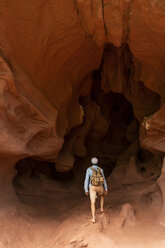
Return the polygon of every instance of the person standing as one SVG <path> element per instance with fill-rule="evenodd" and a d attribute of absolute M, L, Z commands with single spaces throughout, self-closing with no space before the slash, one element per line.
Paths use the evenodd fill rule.
<path fill-rule="evenodd" d="M 86 174 L 84 184 L 84 186 L 85 194 L 90 196 L 91 205 L 92 221 L 94 224 L 96 220 L 95 213 L 95 201 L 97 197 L 97 193 L 100 197 L 100 208 L 101 212 L 104 212 L 104 195 L 107 195 L 108 190 L 106 180 L 105 178 L 103 169 L 98 166 L 98 158 L 94 157 L 91 160 L 92 165 L 88 168 L 87 167 Z"/>

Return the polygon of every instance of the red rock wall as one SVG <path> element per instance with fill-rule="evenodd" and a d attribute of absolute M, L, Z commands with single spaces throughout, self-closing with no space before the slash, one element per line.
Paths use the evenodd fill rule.
<path fill-rule="evenodd" d="M 53 0 L 47 1 L 43 0 L 25 1 L 16 0 L 12 1 L 0 0 L 0 14 L 1 82 L 1 101 L 0 105 L 1 113 L 1 143 L 0 153 L 19 157 L 34 156 L 55 161 L 63 143 L 63 137 L 74 127 L 78 126 L 82 121 L 83 112 L 78 102 L 79 96 L 89 94 L 91 82 L 90 75 L 93 70 L 99 69 L 103 57 L 104 61 L 103 71 L 109 78 L 107 91 L 111 90 L 122 93 L 131 101 L 135 110 L 135 115 L 142 123 L 144 117 L 147 124 L 147 118 L 152 113 L 143 111 L 142 101 L 147 93 L 143 92 L 144 87 L 139 91 L 139 84 L 143 83 L 146 88 L 160 95 L 162 103 L 164 102 L 165 90 L 164 78 L 165 44 L 165 2 L 161 0 L 157 1 L 151 0 L 125 0 L 121 1 L 101 0 L 63 0 L 59 1 Z M 124 57 L 126 61 L 124 63 L 132 73 L 129 77 L 125 77 L 122 62 Z M 113 45 L 114 49 L 103 55 L 104 47 L 107 43 Z M 145 147 L 164 151 L 164 147 L 152 146 L 150 139 Z M 123 56 L 123 43 L 128 44 L 129 48 L 129 56 Z M 154 131 L 156 127 L 150 116 L 150 128 Z M 142 91 L 144 94 L 138 100 L 138 96 Z M 141 138 L 142 145 L 144 137 L 142 133 Z M 129 67 L 130 60 L 133 65 Z M 164 113 L 162 108 L 160 116 Z M 137 104 L 134 103 L 135 95 Z M 158 113 L 155 118 L 160 118 Z"/>
<path fill-rule="evenodd" d="M 6 62 L 1 62 L 1 72 L 3 75 L 3 81 L 7 88 L 12 84 L 13 92 L 9 89 L 5 89 L 10 96 L 7 98 L 2 94 L 2 100 L 6 105 L 5 113 L 12 108 L 12 116 L 4 117 L 0 119 L 6 127 L 2 129 L 3 140 L 1 139 L 3 145 L 2 152 L 10 155 L 12 153 L 22 156 L 37 156 L 44 157 L 48 159 L 55 159 L 63 143 L 63 137 L 72 127 L 80 124 L 82 120 L 80 107 L 78 103 L 78 99 L 80 94 L 80 86 L 83 79 L 95 69 L 99 68 L 102 55 L 102 48 L 98 48 L 96 44 L 85 32 L 81 26 L 74 1 L 51 1 L 47 2 L 39 0 L 35 1 L 19 1 L 7 2 L 2 0 L 0 6 L 1 18 L 0 37 L 1 48 L 2 52 L 1 57 L 1 61 L 6 57 Z M 15 100 L 15 106 L 13 103 L 14 94 L 18 94 Z M 15 145 L 10 145 L 10 138 Z M 5 136 L 5 128 L 8 135 L 8 137 Z M 1 103 L 1 109 L 4 103 Z M 19 105 L 19 111 L 16 105 Z M 7 126 L 10 122 L 10 128 Z M 83 91 L 83 83 L 81 90 Z"/>

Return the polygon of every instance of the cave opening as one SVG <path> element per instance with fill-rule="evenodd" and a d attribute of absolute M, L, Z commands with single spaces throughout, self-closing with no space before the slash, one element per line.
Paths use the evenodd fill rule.
<path fill-rule="evenodd" d="M 57 197 L 61 196 L 61 202 L 63 202 L 63 198 L 68 199 L 70 197 L 79 199 L 83 194 L 83 184 L 86 167 L 90 166 L 90 161 L 91 157 L 95 156 L 99 158 L 99 164 L 104 170 L 106 178 L 110 178 L 115 167 L 117 172 L 117 181 L 111 187 L 118 187 L 127 170 L 131 159 L 135 159 L 132 166 L 135 174 L 139 173 L 142 178 L 151 182 L 155 182 L 160 175 L 161 166 L 156 165 L 157 161 L 153 153 L 142 148 L 139 143 L 139 131 L 140 123 L 144 115 L 149 115 L 155 111 L 160 105 L 160 96 L 146 88 L 142 82 L 136 82 L 134 79 L 134 64 L 132 55 L 127 44 L 123 44 L 122 47 L 118 48 L 111 44 L 105 46 L 102 62 L 99 70 L 93 71 L 91 75 L 92 83 L 91 91 L 87 95 L 79 97 L 79 103 L 83 112 L 83 121 L 78 127 L 72 128 L 68 134 L 64 137 L 64 144 L 55 163 L 48 161 L 43 161 L 33 158 L 26 158 L 18 162 L 15 167 L 17 171 L 17 174 L 13 181 L 14 188 L 20 200 L 28 204 L 39 204 L 44 202 L 57 204 Z M 136 182 L 136 174 L 134 179 Z"/>
<path fill-rule="evenodd" d="M 1 204 L 0 211 L 0 248 L 97 248 L 152 247 L 164 248 L 165 244 L 165 77 L 165 0 L 95 0 L 63 0 L 9 1 L 2 0 L 0 6 L 0 166 Z M 104 171 L 108 187 L 108 192 L 101 191 L 105 194 L 104 211 L 101 211 L 100 197 L 95 198 L 96 202 L 96 224 L 91 222 L 91 195 L 84 191 L 84 181 L 87 169 L 91 164 L 91 157 L 98 157 L 99 165 Z"/>

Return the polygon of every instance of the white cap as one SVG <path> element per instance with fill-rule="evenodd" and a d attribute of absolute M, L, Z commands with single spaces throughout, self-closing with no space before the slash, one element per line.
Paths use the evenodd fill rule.
<path fill-rule="evenodd" d="M 91 159 L 91 163 L 95 165 L 96 164 L 98 164 L 98 158 L 94 157 Z"/>

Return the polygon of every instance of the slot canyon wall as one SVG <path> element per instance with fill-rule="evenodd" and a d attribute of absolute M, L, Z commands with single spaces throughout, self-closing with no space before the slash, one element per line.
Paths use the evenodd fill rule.
<path fill-rule="evenodd" d="M 125 177 L 125 184 L 148 182 L 154 192 L 153 186 L 161 174 L 163 155 L 165 151 L 165 48 L 165 0 L 46 0 L 27 1 L 17 0 L 12 1 L 0 0 L 0 154 L 0 170 L 2 182 L 13 172 L 16 163 L 15 177 L 13 184 L 19 199 L 25 203 L 35 204 L 47 200 L 59 198 L 66 201 L 71 196 L 75 199 L 82 196 L 84 171 L 89 164 L 91 155 L 98 156 L 100 163 L 104 169 L 112 188 L 122 187 L 121 178 Z M 164 188 L 160 187 L 163 193 Z"/>

